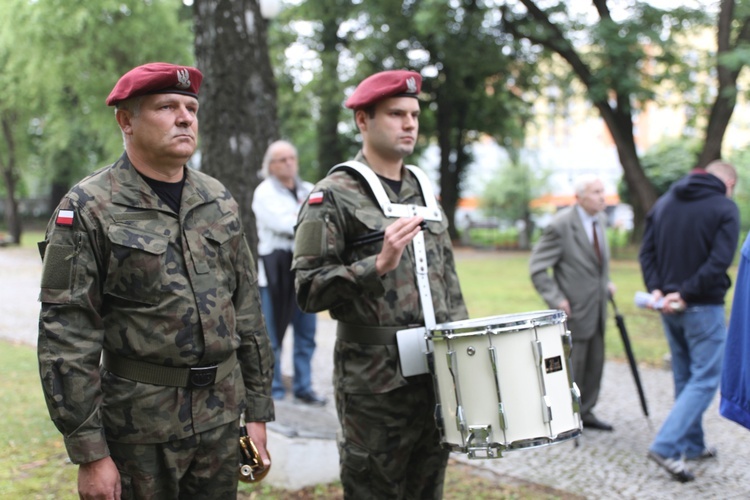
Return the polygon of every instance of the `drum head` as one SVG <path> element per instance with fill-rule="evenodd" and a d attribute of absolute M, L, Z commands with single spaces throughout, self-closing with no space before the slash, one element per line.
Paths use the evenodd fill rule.
<path fill-rule="evenodd" d="M 530 312 L 509 314 L 480 318 L 450 322 L 439 324 L 429 331 L 430 336 L 449 336 L 467 334 L 476 334 L 482 331 L 490 331 L 497 333 L 519 331 L 535 327 L 563 323 L 567 317 L 562 310 L 541 310 Z"/>

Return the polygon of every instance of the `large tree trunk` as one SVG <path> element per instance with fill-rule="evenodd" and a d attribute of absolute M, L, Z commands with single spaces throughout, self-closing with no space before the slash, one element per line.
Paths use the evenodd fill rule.
<path fill-rule="evenodd" d="M 338 65 L 339 51 L 337 46 L 340 41 L 338 35 L 339 23 L 334 12 L 330 12 L 327 19 L 323 19 L 323 30 L 321 34 L 323 49 L 320 54 L 322 65 L 321 79 L 316 85 L 320 106 L 320 118 L 317 124 L 317 138 L 319 169 L 319 178 L 324 177 L 330 168 L 344 160 L 345 151 L 338 130 L 341 106 L 343 96 L 338 77 Z"/>
<path fill-rule="evenodd" d="M 2 127 L 3 139 L 6 143 L 7 155 L 4 159 L 0 157 L 0 167 L 6 188 L 5 218 L 10 238 L 10 242 L 16 244 L 20 243 L 22 231 L 22 225 L 18 209 L 18 203 L 16 197 L 16 189 L 18 177 L 16 162 L 15 142 L 13 137 L 14 123 L 13 117 L 9 114 L 5 114 L 2 118 Z"/>
<path fill-rule="evenodd" d="M 258 174 L 265 150 L 272 141 L 278 138 L 278 123 L 276 103 L 276 85 L 268 53 L 266 21 L 262 18 L 257 0 L 194 0 L 195 50 L 198 68 L 204 73 L 204 79 L 200 91 L 201 169 L 218 179 L 228 187 L 240 205 L 240 214 L 253 252 L 257 254 L 257 237 L 255 221 L 251 208 L 253 193 L 259 182 Z"/>
<path fill-rule="evenodd" d="M 445 104 L 437 109 L 437 127 L 438 143 L 440 150 L 440 201 L 449 223 L 449 232 L 451 239 L 456 240 L 458 236 L 454 223 L 456 208 L 458 203 L 460 174 L 457 166 L 458 160 L 458 151 L 452 140 L 452 135 L 454 131 L 452 118 L 453 114 L 450 109 L 445 109 L 450 106 Z"/>
<path fill-rule="evenodd" d="M 594 102 L 608 128 L 614 140 L 620 162 L 623 169 L 624 180 L 632 197 L 632 201 L 634 216 L 634 229 L 631 235 L 631 242 L 639 242 L 642 237 L 646 215 L 658 198 L 657 192 L 645 173 L 643 169 L 635 147 L 632 122 L 632 115 L 625 102 L 627 98 L 619 98 L 616 111 L 605 101 Z"/>
<path fill-rule="evenodd" d="M 721 6 L 718 20 L 717 37 L 717 43 L 718 51 L 717 58 L 718 92 L 710 113 L 704 144 L 698 160 L 697 167 L 704 167 L 712 161 L 721 158 L 721 150 L 724 136 L 736 104 L 737 92 L 737 79 L 742 66 L 731 70 L 722 63 L 721 57 L 732 51 L 741 44 L 746 44 L 750 39 L 750 17 L 746 16 L 741 19 L 742 25 L 735 43 L 731 42 L 732 26 L 734 18 L 734 0 L 723 0 Z"/>

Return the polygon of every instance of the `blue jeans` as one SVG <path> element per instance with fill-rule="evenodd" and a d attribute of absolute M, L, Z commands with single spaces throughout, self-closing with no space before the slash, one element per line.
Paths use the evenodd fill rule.
<path fill-rule="evenodd" d="M 294 367 L 293 392 L 296 397 L 312 393 L 311 376 L 311 360 L 315 349 L 316 315 L 302 312 L 296 304 L 292 319 L 293 337 L 293 363 Z M 262 311 L 274 353 L 275 362 L 272 389 L 272 395 L 274 399 L 283 399 L 286 391 L 282 381 L 281 364 L 281 345 L 277 337 L 273 317 L 273 308 L 268 287 L 260 287 Z"/>
<path fill-rule="evenodd" d="M 662 315 L 662 320 L 672 356 L 671 360 L 675 390 L 675 403 L 650 447 L 651 451 L 668 458 L 693 458 L 699 455 L 705 447 L 702 419 L 703 414 L 710 404 L 720 384 L 722 364 L 726 335 L 725 314 L 723 305 L 703 305 L 688 308 L 683 314 Z"/>

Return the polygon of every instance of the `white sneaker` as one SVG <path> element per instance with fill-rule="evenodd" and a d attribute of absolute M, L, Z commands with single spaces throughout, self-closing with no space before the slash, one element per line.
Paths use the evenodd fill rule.
<path fill-rule="evenodd" d="M 664 457 L 653 451 L 649 450 L 647 457 L 654 461 L 671 474 L 673 478 L 681 482 L 688 482 L 693 480 L 696 478 L 693 474 L 686 466 L 684 460 L 680 459 L 673 459 Z"/>

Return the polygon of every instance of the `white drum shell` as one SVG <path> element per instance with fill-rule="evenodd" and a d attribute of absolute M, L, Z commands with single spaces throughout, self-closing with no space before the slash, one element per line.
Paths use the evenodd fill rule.
<path fill-rule="evenodd" d="M 431 367 L 439 399 L 438 416 L 442 418 L 442 438 L 453 450 L 467 452 L 485 447 L 495 449 L 515 449 L 551 444 L 580 435 L 581 425 L 576 398 L 577 389 L 572 382 L 567 355 L 564 350 L 565 316 L 561 311 L 540 311 L 440 324 L 427 334 L 432 341 L 434 359 Z M 472 434 L 473 429 L 489 429 L 488 435 L 478 437 Z M 464 419 L 463 429 L 457 417 L 459 402 Z M 492 353 L 493 349 L 496 362 L 493 370 Z M 541 346 L 541 357 L 534 354 Z M 451 362 L 456 372 L 451 374 Z"/>

